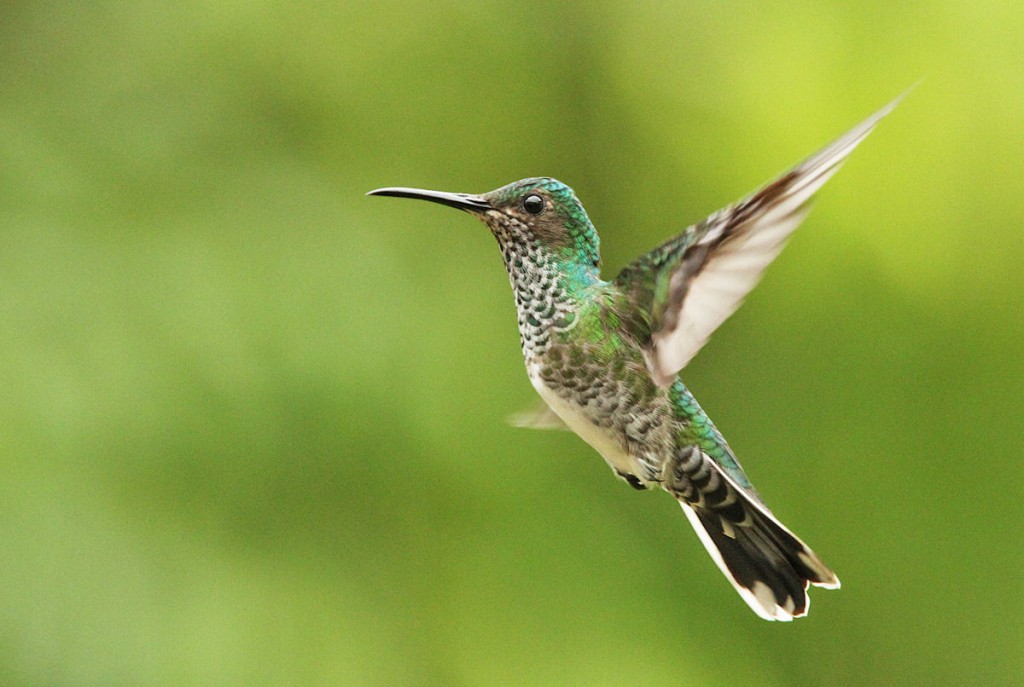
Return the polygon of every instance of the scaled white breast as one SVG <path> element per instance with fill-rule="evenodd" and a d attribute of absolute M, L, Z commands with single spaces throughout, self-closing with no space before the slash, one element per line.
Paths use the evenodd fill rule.
<path fill-rule="evenodd" d="M 637 470 L 635 461 L 623 448 L 619 441 L 604 430 L 594 424 L 580 411 L 579 407 L 564 399 L 544 383 L 539 374 L 539 363 L 532 362 L 527 364 L 527 371 L 532 384 L 543 399 L 568 427 L 599 453 L 613 469 L 626 474 L 636 474 Z"/>

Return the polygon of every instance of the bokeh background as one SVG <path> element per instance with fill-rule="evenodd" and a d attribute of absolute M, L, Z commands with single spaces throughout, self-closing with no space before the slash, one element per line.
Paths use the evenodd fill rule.
<path fill-rule="evenodd" d="M 1024 8 L 1006 1 L 721 3 L 183 2 L 4 2 L 0 21 L 0 685 L 1004 685 L 1024 683 L 1022 268 L 1024 261 Z M 536 401 L 521 364 L 512 300 L 493 239 L 473 219 L 439 206 L 362 195 L 386 184 L 481 192 L 525 176 L 554 175 L 574 185 L 604 237 L 605 274 L 811 153 L 920 79 L 925 79 L 826 187 L 814 212 L 744 307 L 721 328 L 684 374 L 776 512 L 840 573 L 841 592 L 816 591 L 810 617 L 787 626 L 757 620 L 718 573 L 671 498 L 631 491 L 574 435 L 513 429 L 503 419 Z"/>

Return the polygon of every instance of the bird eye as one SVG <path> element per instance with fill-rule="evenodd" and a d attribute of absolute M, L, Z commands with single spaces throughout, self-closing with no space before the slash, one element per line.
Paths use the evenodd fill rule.
<path fill-rule="evenodd" d="M 541 213 L 544 209 L 545 205 L 544 199 L 539 195 L 535 194 L 531 194 L 524 199 L 523 203 L 523 207 L 528 213 L 536 215 Z"/>

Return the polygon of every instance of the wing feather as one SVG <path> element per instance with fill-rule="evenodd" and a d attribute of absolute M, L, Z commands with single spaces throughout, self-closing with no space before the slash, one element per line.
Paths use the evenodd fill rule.
<path fill-rule="evenodd" d="M 849 154 L 902 99 L 902 95 L 811 157 L 746 198 L 713 214 L 629 265 L 616 277 L 616 282 L 641 309 L 641 317 L 649 326 L 646 354 L 647 364 L 658 383 L 666 386 L 700 349 L 714 330 L 735 311 L 760 279 L 765 268 L 781 251 L 786 241 L 807 215 L 813 195 L 837 171 Z"/>

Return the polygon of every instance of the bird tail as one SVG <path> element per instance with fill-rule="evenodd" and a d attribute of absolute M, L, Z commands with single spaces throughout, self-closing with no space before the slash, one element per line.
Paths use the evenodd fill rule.
<path fill-rule="evenodd" d="M 753 611 L 766 620 L 788 621 L 807 614 L 810 602 L 807 591 L 810 584 L 835 590 L 840 587 L 839 579 L 814 552 L 777 520 L 764 506 L 747 495 L 743 490 L 737 489 L 745 514 L 741 523 L 731 521 L 715 510 L 680 501 L 683 510 L 712 558 Z"/>

